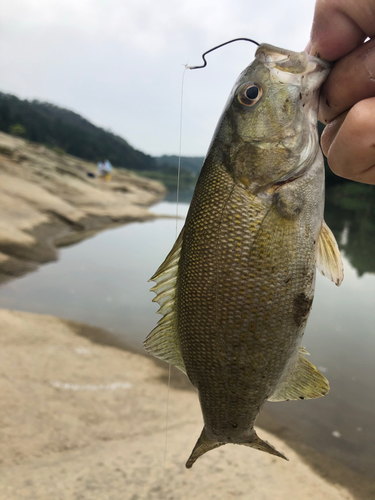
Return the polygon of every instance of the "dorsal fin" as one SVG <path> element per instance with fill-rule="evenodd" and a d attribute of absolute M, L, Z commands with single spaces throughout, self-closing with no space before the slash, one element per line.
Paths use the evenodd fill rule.
<path fill-rule="evenodd" d="M 268 400 L 273 402 L 290 400 L 307 399 L 312 399 L 324 396 L 329 393 L 329 384 L 326 378 L 318 371 L 316 367 L 305 358 L 304 354 L 308 354 L 303 347 L 299 347 L 298 357 L 293 369 L 289 373 L 279 384 L 273 394 Z"/>
<path fill-rule="evenodd" d="M 157 296 L 152 300 L 161 306 L 158 312 L 164 316 L 159 320 L 158 325 L 148 336 L 144 343 L 144 348 L 151 354 L 175 366 L 186 374 L 185 366 L 182 358 L 175 319 L 176 315 L 175 310 L 175 300 L 178 266 L 183 238 L 183 228 L 172 249 L 164 261 L 149 281 L 156 281 L 156 285 L 150 289 L 155 292 Z"/>
<path fill-rule="evenodd" d="M 319 234 L 317 254 L 317 267 L 321 274 L 325 276 L 332 281 L 339 287 L 344 277 L 343 266 L 339 249 L 335 237 L 323 219 L 322 227 Z"/>

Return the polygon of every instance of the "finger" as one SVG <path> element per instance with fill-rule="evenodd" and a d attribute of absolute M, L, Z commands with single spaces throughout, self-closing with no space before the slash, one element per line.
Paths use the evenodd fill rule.
<path fill-rule="evenodd" d="M 357 102 L 364 99 L 375 96 L 375 38 L 359 47 L 343 58 L 336 62 L 327 80 L 322 86 L 319 113 L 319 120 L 325 123 L 330 122 L 339 115 L 350 108 Z"/>
<path fill-rule="evenodd" d="M 329 165 L 333 172 L 342 177 L 356 181 L 375 185 L 375 97 L 358 102 L 346 115 L 343 120 L 340 118 L 328 125 L 322 135 L 322 145 L 325 149 Z"/>
<path fill-rule="evenodd" d="M 320 140 L 321 148 L 325 156 L 328 157 L 328 152 L 342 125 L 348 113 L 349 112 L 345 112 L 327 125 L 324 130 L 321 136 Z"/>
<path fill-rule="evenodd" d="M 375 2 L 367 0 L 346 1 L 338 0 L 317 0 L 316 4 L 312 29 L 310 37 L 311 41 L 311 46 L 310 53 L 325 60 L 332 61 L 336 60 L 358 47 L 367 37 L 375 37 Z"/>

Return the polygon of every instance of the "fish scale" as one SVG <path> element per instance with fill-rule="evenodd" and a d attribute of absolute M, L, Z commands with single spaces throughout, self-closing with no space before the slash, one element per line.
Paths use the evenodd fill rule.
<path fill-rule="evenodd" d="M 176 366 L 185 373 L 198 392 L 204 423 L 203 430 L 186 465 L 189 469 L 199 456 L 227 443 L 240 444 L 286 458 L 258 436 L 253 426 L 265 401 L 280 401 L 321 397 L 329 392 L 328 380 L 305 358 L 306 351 L 300 345 L 313 299 L 316 267 L 338 285 L 343 279 L 343 270 L 337 243 L 323 220 L 324 194 L 324 167 L 316 132 L 318 88 L 329 72 L 329 65 L 302 52 L 297 53 L 263 44 L 258 47 L 255 61 L 239 76 L 219 122 L 200 175 L 184 227 L 171 252 L 152 278 L 157 283 L 153 289 L 163 317 L 145 341 L 145 348 L 154 355 Z"/>

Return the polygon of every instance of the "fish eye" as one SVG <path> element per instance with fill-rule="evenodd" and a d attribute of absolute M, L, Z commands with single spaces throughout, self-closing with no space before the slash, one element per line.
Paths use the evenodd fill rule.
<path fill-rule="evenodd" d="M 257 86 L 253 85 L 253 86 L 247 88 L 245 92 L 246 97 L 251 100 L 253 100 L 257 98 L 259 93 L 259 90 Z"/>
<path fill-rule="evenodd" d="M 238 98 L 241 103 L 246 106 L 252 106 L 258 102 L 262 95 L 262 88 L 258 84 L 252 83 L 248 83 L 240 88 L 238 94 Z"/>

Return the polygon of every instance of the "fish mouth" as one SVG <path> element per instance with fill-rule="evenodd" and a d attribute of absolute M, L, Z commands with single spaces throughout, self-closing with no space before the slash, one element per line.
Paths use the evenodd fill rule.
<path fill-rule="evenodd" d="M 274 78 L 281 83 L 300 86 L 304 90 L 310 93 L 318 89 L 328 75 L 331 68 L 331 63 L 327 62 L 310 55 L 305 51 L 299 52 L 290 51 L 267 44 L 261 44 L 256 51 L 255 57 L 263 64 L 267 67 Z"/>
<path fill-rule="evenodd" d="M 321 60 L 304 52 L 302 53 L 307 54 L 307 68 L 305 74 L 308 78 L 308 83 L 309 91 L 314 91 L 320 87 L 327 77 L 330 71 L 332 66 L 329 62 Z"/>

